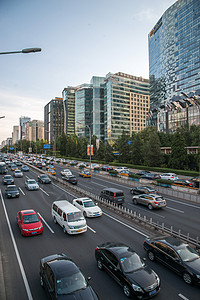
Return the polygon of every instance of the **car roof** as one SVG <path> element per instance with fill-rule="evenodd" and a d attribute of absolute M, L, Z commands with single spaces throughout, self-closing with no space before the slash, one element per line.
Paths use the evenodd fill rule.
<path fill-rule="evenodd" d="M 76 265 L 70 258 L 66 257 L 58 257 L 48 262 L 47 263 L 50 267 L 54 274 L 57 279 L 62 279 L 60 278 L 66 277 L 72 274 L 76 273 L 80 271 L 79 269 Z"/>
<path fill-rule="evenodd" d="M 162 242 L 168 245 L 173 247 L 174 249 L 178 249 L 182 248 L 182 247 L 187 245 L 188 244 L 175 237 L 171 236 L 156 236 L 149 239 L 152 239 L 150 240 L 158 241 Z"/>
<path fill-rule="evenodd" d="M 77 198 L 73 200 L 75 200 L 88 201 L 92 201 L 92 199 L 88 198 L 84 197 L 86 198 Z"/>
<path fill-rule="evenodd" d="M 109 250 L 119 259 L 123 257 L 128 256 L 130 252 L 135 252 L 134 250 L 127 245 L 123 243 L 109 242 L 105 243 L 104 243 L 98 246 L 98 247 L 103 248 Z"/>
<path fill-rule="evenodd" d="M 33 214 L 37 213 L 32 209 L 28 209 L 26 210 L 22 210 L 20 211 L 22 215 Z"/>

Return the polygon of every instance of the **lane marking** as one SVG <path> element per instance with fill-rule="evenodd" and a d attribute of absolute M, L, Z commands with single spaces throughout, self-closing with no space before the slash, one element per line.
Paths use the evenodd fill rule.
<path fill-rule="evenodd" d="M 40 187 L 39 188 L 40 190 L 48 196 L 50 195 Z"/>
<path fill-rule="evenodd" d="M 87 225 L 88 228 L 94 233 L 96 233 L 96 231 L 92 229 L 92 228 Z"/>
<path fill-rule="evenodd" d="M 184 296 L 185 295 L 179 294 L 178 295 L 178 296 L 185 300 L 190 300 Z"/>
<path fill-rule="evenodd" d="M 165 197 L 167 200 L 177 203 L 188 206 L 200 209 L 200 206 L 192 205 L 194 204 L 183 203 L 183 202 L 171 199 L 172 198 Z"/>
<path fill-rule="evenodd" d="M 153 214 L 162 218 L 165 218 L 165 216 L 163 216 L 151 211 L 151 214 Z M 131 203 L 125 203 L 131 206 L 134 206 L 135 208 L 135 205 Z M 145 212 L 147 211 L 143 208 L 141 206 L 140 208 L 141 210 L 145 210 Z"/>
<path fill-rule="evenodd" d="M 23 265 L 20 256 L 15 240 L 13 233 L 8 216 L 7 212 L 3 198 L 1 188 L 0 190 L 0 194 L 3 207 L 5 215 L 9 230 L 11 237 L 11 238 L 14 248 L 17 259 L 20 269 L 24 283 L 27 294 L 29 300 L 33 300 L 33 299 L 30 288 L 28 282 Z"/>
<path fill-rule="evenodd" d="M 165 208 L 170 209 L 184 214 L 185 212 L 171 207 L 168 206 Z"/>
<path fill-rule="evenodd" d="M 39 212 L 36 213 L 40 216 L 42 220 L 48 228 L 52 233 L 55 233 L 44 219 Z"/>
<path fill-rule="evenodd" d="M 19 189 L 24 196 L 25 194 L 21 188 L 19 186 Z"/>
<path fill-rule="evenodd" d="M 127 227 L 132 230 L 144 236 L 144 237 L 148 237 L 148 235 L 147 235 L 142 232 L 138 230 L 123 222 L 108 214 L 104 212 L 104 216 L 105 215 L 119 223 L 125 226 L 126 227 Z"/>

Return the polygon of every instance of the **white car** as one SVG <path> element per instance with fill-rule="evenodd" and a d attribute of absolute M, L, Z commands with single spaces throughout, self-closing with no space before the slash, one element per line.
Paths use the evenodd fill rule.
<path fill-rule="evenodd" d="M 27 179 L 25 182 L 25 187 L 29 190 L 38 190 L 39 188 L 39 186 L 35 179 Z"/>
<path fill-rule="evenodd" d="M 118 173 L 124 171 L 131 171 L 126 167 L 118 167 L 114 169 L 114 170 L 118 172 Z"/>
<path fill-rule="evenodd" d="M 17 178 L 19 178 L 23 177 L 23 172 L 20 170 L 16 169 L 13 173 L 13 176 Z"/>
<path fill-rule="evenodd" d="M 160 175 L 160 178 L 166 180 L 177 180 L 178 178 L 178 176 L 174 173 L 164 173 Z"/>
<path fill-rule="evenodd" d="M 65 169 L 61 171 L 61 175 L 66 176 L 72 175 L 72 173 L 69 169 Z"/>
<path fill-rule="evenodd" d="M 98 217 L 102 215 L 102 211 L 100 207 L 96 204 L 94 203 L 92 199 L 88 198 L 78 198 L 73 200 L 73 205 L 77 207 L 77 208 L 81 210 L 85 218 L 86 217 Z"/>

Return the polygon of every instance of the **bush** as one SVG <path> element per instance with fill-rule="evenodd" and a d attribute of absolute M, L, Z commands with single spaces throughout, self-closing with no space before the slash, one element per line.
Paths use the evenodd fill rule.
<path fill-rule="evenodd" d="M 129 177 L 132 178 L 140 179 L 142 177 L 139 175 L 133 174 L 129 174 Z"/>

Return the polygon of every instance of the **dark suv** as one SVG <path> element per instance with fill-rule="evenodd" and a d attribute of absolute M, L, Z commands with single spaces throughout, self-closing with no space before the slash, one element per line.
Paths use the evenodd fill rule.
<path fill-rule="evenodd" d="M 16 185 L 7 185 L 6 189 L 5 190 L 5 194 L 7 198 L 13 198 L 17 197 L 18 198 L 20 194 L 19 195 L 19 191 Z"/>
<path fill-rule="evenodd" d="M 101 192 L 100 197 L 114 203 L 114 204 L 121 205 L 125 202 L 124 197 L 124 192 L 121 190 L 114 188 L 104 188 Z"/>
<path fill-rule="evenodd" d="M 51 299 L 60 299 L 65 300 L 63 299 L 74 300 L 78 299 L 87 300 L 95 300 L 99 299 L 97 295 L 87 281 L 91 278 L 86 279 L 83 274 L 75 263 L 69 258 L 64 254 L 55 254 L 41 259 L 40 264 L 40 280 L 41 286 L 45 288 L 49 295 Z"/>

